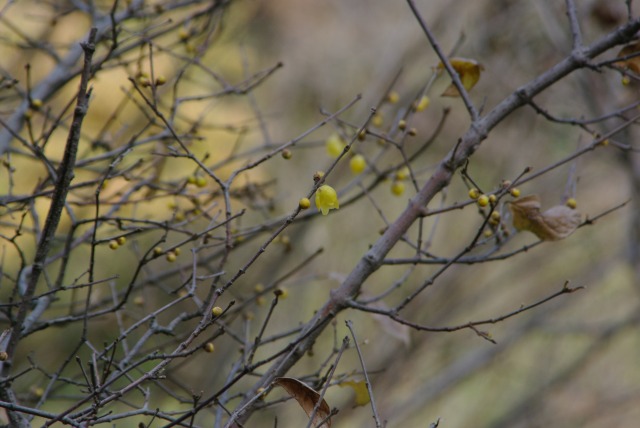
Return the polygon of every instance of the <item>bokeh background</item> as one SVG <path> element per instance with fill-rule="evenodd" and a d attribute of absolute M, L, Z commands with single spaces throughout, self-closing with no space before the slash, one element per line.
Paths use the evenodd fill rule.
<path fill-rule="evenodd" d="M 493 345 L 468 329 L 447 334 L 400 330 L 367 314 L 347 310 L 289 375 L 300 378 L 318 370 L 348 332 L 343 321 L 352 320 L 370 374 L 378 411 L 389 427 L 419 427 L 439 420 L 442 427 L 626 427 L 640 421 L 640 344 L 639 155 L 610 143 L 519 187 L 523 194 L 539 193 L 546 208 L 561 203 L 568 193 L 576 198 L 581 213 L 591 218 L 623 203 L 630 202 L 562 241 L 544 244 L 500 261 L 451 267 L 402 312 L 404 318 L 435 327 L 452 326 L 505 314 L 559 291 L 565 282 L 586 289 L 556 299 L 516 317 L 484 328 L 497 343 Z M 185 133 L 195 122 L 190 148 L 225 178 L 238 167 L 305 132 L 361 94 L 363 98 L 339 118 L 354 127 L 362 125 L 376 105 L 385 120 L 378 131 L 383 133 L 414 102 L 431 78 L 438 60 L 405 2 L 367 1 L 254 0 L 231 3 L 200 60 L 204 69 L 175 59 L 190 56 L 203 40 L 187 45 L 174 30 L 158 38 L 153 72 L 167 77 L 170 84 L 158 91 L 167 109 L 176 98 L 214 93 L 222 87 L 217 76 L 234 85 L 281 62 L 282 66 L 247 94 L 219 96 L 181 104 L 177 123 Z M 389 223 L 403 210 L 414 191 L 408 182 L 404 195 L 392 195 L 390 178 L 342 209 L 294 223 L 220 301 L 249 300 L 259 286 L 268 286 L 322 247 L 324 251 L 280 284 L 289 294 L 274 311 L 267 335 L 277 334 L 308 320 Z M 481 62 L 485 70 L 470 97 L 485 111 L 570 53 L 571 39 L 564 2 L 491 0 L 455 1 L 418 1 L 419 8 L 445 51 Z M 351 129 L 334 121 L 316 130 L 293 147 L 290 161 L 277 156 L 240 176 L 235 184 L 249 194 L 234 200 L 234 209 L 247 208 L 247 214 L 234 225 L 244 238 L 223 268 L 228 277 L 247 262 L 269 235 L 259 232 L 259 224 L 278 224 L 313 187 L 313 173 L 332 165 L 323 143 L 336 130 Z M 513 180 L 528 166 L 535 172 L 567 156 L 594 138 L 577 126 L 554 123 L 524 107 L 494 129 L 471 160 L 467 171 L 483 190 L 497 189 L 503 179 Z M 51 72 L 53 60 L 26 42 L 22 34 L 61 50 L 84 38 L 91 21 L 83 11 L 59 15 L 57 7 L 73 11 L 75 2 L 37 8 L 37 2 L 21 2 L 6 9 L 0 24 L 2 74 L 17 77 L 24 89 L 25 64 L 30 62 L 32 86 Z M 84 130 L 86 145 L 79 158 L 95 156 L 99 148 L 88 146 L 100 136 L 112 149 L 124 146 L 147 119 L 142 108 L 124 100 L 131 87 L 128 77 L 150 68 L 143 49 L 128 54 L 129 61 L 98 73 Z M 535 99 L 538 104 L 560 118 L 591 118 L 610 113 L 637 100 L 636 84 L 622 85 L 620 73 L 606 69 L 580 71 L 560 81 Z M 468 116 L 460 99 L 439 97 L 450 81 L 440 76 L 429 89 L 430 107 L 408 119 L 418 134 L 405 142 L 410 152 L 432 136 L 446 108 L 451 110 L 446 123 L 430 148 L 411 164 L 420 185 L 470 125 Z M 127 324 L 166 301 L 167 295 L 188 278 L 192 264 L 188 244 L 173 266 L 161 258 L 144 268 L 133 295 L 144 297 L 121 313 L 92 320 L 89 342 L 110 341 L 119 334 L 117 324 Z M 117 215 L 172 222 L 180 212 L 190 221 L 184 229 L 201 230 L 213 221 L 193 213 L 194 206 L 216 218 L 222 205 L 210 178 L 205 187 L 185 186 L 182 198 L 170 195 L 120 207 Z M 238 343 L 222 335 L 213 354 L 198 354 L 169 371 L 165 387 L 206 394 L 219 389 L 238 354 Z M 423 221 L 430 253 L 449 258 L 465 248 L 483 222 L 474 204 Z M 156 241 L 161 232 L 134 234 L 125 249 L 98 248 L 97 277 L 115 279 L 95 290 L 94 299 L 104 299 L 129 282 L 142 252 Z M 34 365 L 52 372 L 74 351 L 81 324 L 33 333 L 21 346 L 16 371 Z M 392 307 L 423 283 L 439 266 L 385 266 L 367 280 L 363 291 L 371 296 L 399 285 L 383 302 Z M 578 10 L 586 44 L 613 29 L 626 19 L 625 1 L 578 1 Z M 11 176 L 6 166 L 0 170 L 0 194 L 30 195 L 47 172 L 14 141 Z M 327 402 L 340 410 L 332 426 L 373 426 L 370 406 L 355 406 L 353 390 L 335 385 L 327 390 Z M 292 400 L 256 413 L 247 426 L 296 426 L 305 426 L 306 416 Z M 345 157 L 328 180 L 345 202 L 377 177 L 372 169 L 354 178 Z M 370 136 L 354 146 L 380 171 L 398 164 L 402 157 Z M 164 157 L 158 181 L 176 185 L 199 173 L 188 160 Z M 14 248 L 3 241 L 1 298 L 7 303 L 21 264 Z M 30 370 L 13 384 L 23 400 L 35 400 L 46 378 L 40 370 Z M 245 316 L 234 328 L 255 335 L 268 310 L 268 302 L 245 305 Z M 431 208 L 468 201 L 466 186 L 459 174 Z M 125 157 L 120 168 L 155 161 L 161 145 L 141 146 Z M 94 185 L 71 194 L 78 217 L 91 218 Z M 349 348 L 336 370 L 346 379 L 362 379 L 356 352 Z M 77 80 L 73 80 L 44 103 L 54 113 L 74 97 Z M 77 251 L 64 277 L 69 285 L 86 273 L 88 254 Z M 62 410 L 80 391 L 71 384 L 43 407 L 53 412 Z M 60 159 L 66 134 L 64 127 L 53 134 L 45 152 L 53 159 Z M 115 201 L 131 184 L 122 177 L 109 181 L 102 195 Z M 3 206 L 0 229 L 10 237 L 19 222 L 18 213 Z M 186 408 L 155 388 L 152 403 L 166 411 Z M 506 253 L 536 242 L 534 234 L 518 233 L 501 252 Z M 151 17 L 124 26 L 133 40 L 158 21 Z M 78 171 L 77 180 L 97 180 L 107 161 Z M 84 294 L 63 297 L 46 317 L 59 316 Z M 638 131 L 632 125 L 611 139 L 632 146 Z M 35 241 L 29 232 L 17 241 L 28 259 L 33 256 Z M 620 117 L 592 125 L 596 132 L 607 133 L 625 119 Z M 415 250 L 401 241 L 388 257 L 412 257 Z M 397 104 L 380 103 L 391 84 L 401 97 Z M 49 203 L 40 197 L 33 206 L 41 222 Z M 201 272 L 216 273 L 216 261 L 203 258 Z M 116 226 L 100 229 L 106 244 L 117 231 Z M 3 117 L 10 115 L 14 93 L 1 108 Z M 201 414 L 198 423 L 210 427 L 212 414 Z M 29 214 L 24 227 L 30 231 L 36 220 Z M 116 121 L 106 133 L 101 130 L 113 115 Z M 282 391 L 273 391 L 267 399 L 282 397 Z M 180 242 L 179 236 L 169 235 L 169 243 Z M 97 5 L 108 11 L 109 1 Z M 61 21 L 52 28 L 52 16 Z"/>

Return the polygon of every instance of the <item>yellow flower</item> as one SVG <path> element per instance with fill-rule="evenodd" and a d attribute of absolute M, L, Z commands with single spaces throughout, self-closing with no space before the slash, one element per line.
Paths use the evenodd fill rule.
<path fill-rule="evenodd" d="M 346 145 L 344 141 L 338 134 L 334 133 L 326 141 L 326 150 L 328 155 L 332 157 L 337 158 L 343 151 Z"/>
<path fill-rule="evenodd" d="M 336 191 L 330 186 L 326 185 L 322 185 L 317 189 L 315 197 L 315 201 L 317 208 L 321 211 L 323 215 L 327 215 L 330 210 L 339 208 L 339 203 Z"/>

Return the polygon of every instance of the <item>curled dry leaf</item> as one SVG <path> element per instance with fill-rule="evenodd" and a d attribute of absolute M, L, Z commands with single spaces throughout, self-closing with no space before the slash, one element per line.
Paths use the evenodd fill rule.
<path fill-rule="evenodd" d="M 476 84 L 480 78 L 481 71 L 485 68 L 475 60 L 462 58 L 450 58 L 449 61 L 451 65 L 458 74 L 462 84 L 467 91 L 470 91 Z M 441 95 L 445 97 L 459 97 L 460 94 L 453 81 Z M 438 65 L 438 70 L 443 70 L 445 65 L 441 62 Z"/>
<path fill-rule="evenodd" d="M 296 400 L 310 418 L 316 404 L 320 399 L 320 394 L 302 382 L 294 378 L 285 377 L 275 379 L 274 384 L 283 388 L 290 396 Z M 312 421 L 313 427 L 326 428 L 331 428 L 331 421 L 329 417 L 331 413 L 329 406 L 323 398 Z M 323 421 L 322 425 L 318 425 Z"/>
<path fill-rule="evenodd" d="M 621 49 L 617 56 L 619 58 L 625 58 L 615 62 L 614 66 L 624 70 L 630 70 L 636 74 L 640 74 L 640 42 L 636 43 L 630 44 Z"/>
<path fill-rule="evenodd" d="M 514 227 L 518 230 L 527 230 L 533 233 L 542 240 L 547 241 L 555 241 L 566 238 L 577 229 L 581 222 L 581 217 L 580 213 L 564 205 L 555 206 L 544 212 L 539 211 L 541 207 L 539 195 L 528 195 L 528 196 L 515 200 L 509 203 L 509 208 L 512 215 Z"/>

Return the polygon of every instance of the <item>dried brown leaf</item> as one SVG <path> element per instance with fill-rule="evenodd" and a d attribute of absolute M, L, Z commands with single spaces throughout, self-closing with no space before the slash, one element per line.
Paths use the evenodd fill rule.
<path fill-rule="evenodd" d="M 620 61 L 615 62 L 614 65 L 619 68 L 631 70 L 633 72 L 640 75 L 640 42 L 625 46 L 621 49 L 617 56 L 619 58 L 627 58 Z"/>
<path fill-rule="evenodd" d="M 296 400 L 310 418 L 316 404 L 320 399 L 320 394 L 304 383 L 294 378 L 284 377 L 276 378 L 274 383 L 284 389 L 290 396 Z M 331 413 L 331 409 L 323 398 L 317 410 L 312 422 L 314 427 L 327 428 L 331 428 L 331 421 L 329 417 Z M 324 421 L 321 425 L 317 425 Z"/>
<path fill-rule="evenodd" d="M 470 91 L 480 79 L 480 75 L 484 68 L 481 64 L 474 60 L 463 58 L 450 58 L 449 61 L 452 67 L 458 74 L 461 82 L 466 91 Z M 441 95 L 445 97 L 460 97 L 460 93 L 454 83 L 451 83 Z M 444 64 L 439 62 L 438 69 L 444 69 Z"/>
<path fill-rule="evenodd" d="M 580 213 L 564 205 L 555 206 L 542 213 L 540 211 L 540 198 L 536 195 L 528 195 L 528 196 L 512 201 L 509 205 L 513 220 L 514 227 L 518 230 L 526 230 L 533 233 L 542 240 L 549 241 L 555 241 L 563 239 L 567 237 L 575 231 L 581 222 L 581 217 Z"/>

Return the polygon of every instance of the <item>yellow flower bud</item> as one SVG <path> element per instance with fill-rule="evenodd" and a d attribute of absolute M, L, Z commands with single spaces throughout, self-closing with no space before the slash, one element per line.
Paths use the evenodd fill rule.
<path fill-rule="evenodd" d="M 416 112 L 420 112 L 425 110 L 429 105 L 430 101 L 429 97 L 425 95 L 419 101 L 415 103 L 414 109 Z"/>
<path fill-rule="evenodd" d="M 396 180 L 404 180 L 408 178 L 410 174 L 409 168 L 406 166 L 405 166 L 401 168 L 396 172 L 395 177 Z"/>
<path fill-rule="evenodd" d="M 391 104 L 395 104 L 399 101 L 400 97 L 397 91 L 390 91 L 387 96 L 387 101 Z"/>
<path fill-rule="evenodd" d="M 475 200 L 479 198 L 480 194 L 478 189 L 474 188 L 473 188 L 469 190 L 468 194 L 469 198 Z"/>
<path fill-rule="evenodd" d="M 299 207 L 301 210 L 305 210 L 309 208 L 311 204 L 309 199 L 307 198 L 301 198 L 299 201 Z"/>
<path fill-rule="evenodd" d="M 382 127 L 383 123 L 384 123 L 384 119 L 381 113 L 378 112 L 374 114 L 371 121 L 372 125 L 378 128 Z"/>
<path fill-rule="evenodd" d="M 361 155 L 357 153 L 350 161 L 350 168 L 353 174 L 357 175 L 363 172 L 367 166 L 365 158 Z"/>
<path fill-rule="evenodd" d="M 481 195 L 477 198 L 477 202 L 480 207 L 486 207 L 489 203 L 489 196 L 488 198 L 485 194 Z"/>
<path fill-rule="evenodd" d="M 399 196 L 400 196 L 404 193 L 405 189 L 405 185 L 403 182 L 399 181 L 394 181 L 391 187 L 391 191 L 394 195 Z"/>
<path fill-rule="evenodd" d="M 339 203 L 336 191 L 330 186 L 326 185 L 322 185 L 317 189 L 315 197 L 315 201 L 317 208 L 321 211 L 323 215 L 327 215 L 331 209 L 339 209 Z"/>
<path fill-rule="evenodd" d="M 346 145 L 344 141 L 338 134 L 334 133 L 326 141 L 326 149 L 327 153 L 330 157 L 337 158 L 343 151 Z"/>
<path fill-rule="evenodd" d="M 216 306 L 212 308 L 212 314 L 214 317 L 218 317 L 223 313 L 223 309 L 221 307 L 217 306 Z"/>

